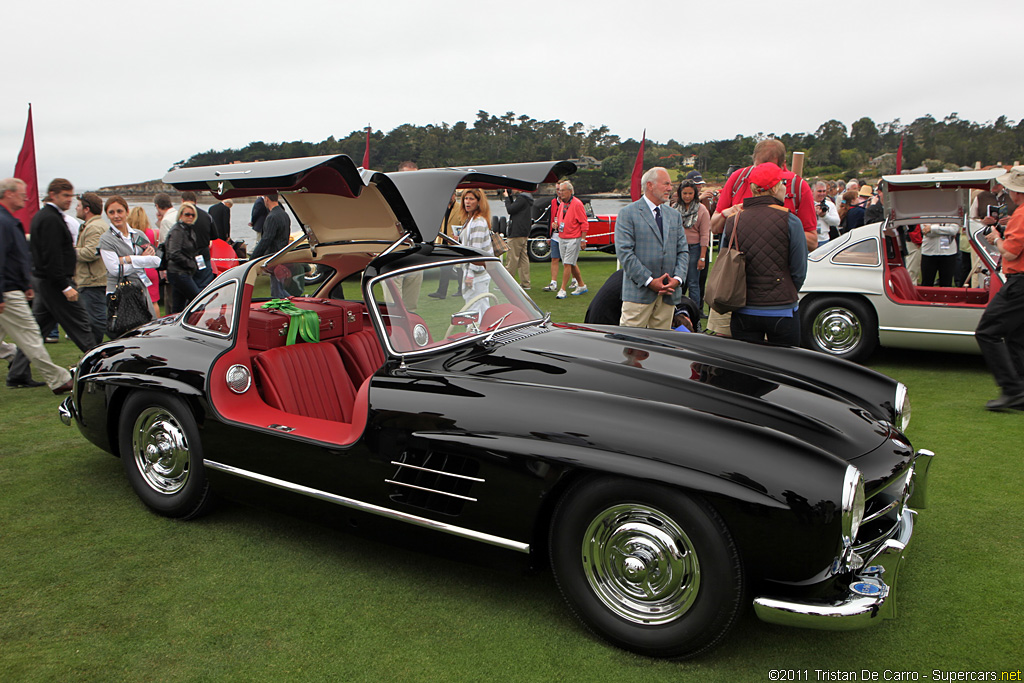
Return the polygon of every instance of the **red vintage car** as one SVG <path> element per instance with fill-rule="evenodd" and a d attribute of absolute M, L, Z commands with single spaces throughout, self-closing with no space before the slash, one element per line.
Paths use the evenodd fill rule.
<path fill-rule="evenodd" d="M 589 225 L 587 233 L 586 250 L 600 251 L 615 254 L 614 235 L 616 214 L 596 215 L 593 210 L 590 199 L 580 197 L 587 214 Z M 542 207 L 542 212 L 535 218 L 531 228 L 528 251 L 530 260 L 536 262 L 545 262 L 550 260 L 550 200 L 538 198 L 536 206 Z"/>

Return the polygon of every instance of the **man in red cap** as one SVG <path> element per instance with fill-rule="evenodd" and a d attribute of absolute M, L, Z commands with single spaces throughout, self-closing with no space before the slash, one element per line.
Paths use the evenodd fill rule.
<path fill-rule="evenodd" d="M 786 186 L 783 198 L 784 206 L 797 216 L 802 226 L 808 251 L 815 249 L 817 245 L 817 217 L 816 206 L 811 189 L 806 181 L 785 168 L 786 149 L 782 142 L 774 138 L 768 138 L 758 143 L 754 148 L 753 157 L 754 166 L 772 162 L 780 169 L 781 176 Z M 727 217 L 725 213 L 726 209 L 740 205 L 743 200 L 752 196 L 750 175 L 754 167 L 746 167 L 736 171 L 730 176 L 722 190 L 711 223 L 712 233 L 717 234 L 721 232 Z"/>
<path fill-rule="evenodd" d="M 770 162 L 755 166 L 747 177 L 753 196 L 743 199 L 742 208 L 735 206 L 726 210 L 726 223 L 722 239 L 723 249 L 728 248 L 733 230 L 736 234 L 735 248 L 746 255 L 747 304 L 732 314 L 730 329 L 733 339 L 796 346 L 801 342 L 798 312 L 799 290 L 806 275 L 807 243 L 801 221 L 782 204 L 787 190 L 782 169 Z"/>

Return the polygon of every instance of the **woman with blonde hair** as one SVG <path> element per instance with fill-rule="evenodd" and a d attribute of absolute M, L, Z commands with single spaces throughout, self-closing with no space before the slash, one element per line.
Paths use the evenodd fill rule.
<path fill-rule="evenodd" d="M 158 244 L 158 232 L 154 230 L 144 209 L 141 207 L 136 206 L 129 211 L 128 218 L 128 223 L 130 227 L 143 233 L 152 245 Z M 154 268 L 146 268 L 145 273 L 151 284 L 147 288 L 149 295 L 154 306 L 158 310 L 158 303 L 160 299 L 160 288 L 158 271 Z"/>
<path fill-rule="evenodd" d="M 488 255 L 494 256 L 490 238 L 490 213 L 488 201 L 482 190 L 475 188 L 469 188 L 463 191 L 460 205 L 464 220 L 464 224 L 459 239 L 463 246 L 479 250 Z M 467 304 L 466 310 L 479 311 L 481 315 L 489 307 L 486 297 L 481 296 L 489 291 L 491 278 L 483 264 L 469 263 L 464 266 L 462 293 L 463 298 Z"/>

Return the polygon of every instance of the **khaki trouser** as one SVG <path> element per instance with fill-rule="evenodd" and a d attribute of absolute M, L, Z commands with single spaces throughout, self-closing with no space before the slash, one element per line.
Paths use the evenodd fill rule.
<path fill-rule="evenodd" d="M 0 315 L 0 339 L 6 334 L 35 366 L 50 389 L 55 390 L 68 382 L 72 378 L 68 370 L 54 364 L 44 346 L 41 333 L 24 292 L 17 290 L 4 292 L 5 309 Z"/>
<path fill-rule="evenodd" d="M 507 253 L 507 259 L 506 266 L 510 274 L 516 277 L 518 268 L 518 279 L 522 287 L 527 288 L 531 288 L 530 275 L 530 263 L 528 253 L 528 237 L 508 238 L 509 251 Z"/>
<path fill-rule="evenodd" d="M 671 301 L 664 296 L 658 295 L 654 302 L 647 304 L 623 301 L 619 326 L 669 330 L 670 328 L 675 309 Z"/>

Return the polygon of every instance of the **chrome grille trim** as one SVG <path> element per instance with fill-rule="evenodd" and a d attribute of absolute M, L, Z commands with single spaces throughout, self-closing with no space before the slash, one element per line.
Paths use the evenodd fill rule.
<path fill-rule="evenodd" d="M 895 499 L 890 504 L 866 517 L 862 521 L 863 524 L 874 520 L 882 516 L 893 509 L 899 506 L 901 499 Z"/>
<path fill-rule="evenodd" d="M 550 331 L 549 330 L 535 325 L 534 327 L 497 333 L 492 337 L 491 341 L 500 344 L 506 344 L 518 341 Z"/>

